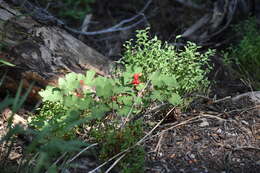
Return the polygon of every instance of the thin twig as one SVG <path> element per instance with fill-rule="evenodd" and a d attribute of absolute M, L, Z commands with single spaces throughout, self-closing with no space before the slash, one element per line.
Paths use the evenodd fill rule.
<path fill-rule="evenodd" d="M 135 105 L 136 105 L 136 102 L 137 98 L 134 103 L 133 102 L 132 106 L 127 115 L 124 122 L 123 123 L 120 128 L 123 128 L 128 120 L 129 120 L 129 118 L 132 112 Z M 142 90 L 138 92 L 137 97 L 141 97 L 142 94 L 147 87 L 150 82 L 150 81 L 151 80 L 147 81 L 145 86 Z"/>
<path fill-rule="evenodd" d="M 58 163 L 67 153 L 66 151 L 65 153 L 64 153 L 53 163 L 51 167 L 52 167 Z M 48 173 L 48 169 L 47 171 L 44 173 Z"/>
<path fill-rule="evenodd" d="M 174 0 L 180 3 L 185 6 L 199 10 L 201 10 L 205 8 L 205 5 L 199 5 L 190 0 Z"/>
<path fill-rule="evenodd" d="M 93 35 L 98 35 L 108 33 L 121 31 L 126 30 L 128 30 L 135 27 L 144 21 L 146 21 L 146 19 L 144 15 L 144 12 L 149 6 L 152 2 L 152 0 L 149 0 L 145 5 L 142 10 L 139 11 L 138 14 L 128 19 L 123 20 L 117 24 L 113 26 L 106 29 L 104 29 L 97 31 L 87 32 L 81 31 L 71 28 L 66 25 L 65 24 L 65 29 L 66 29 L 76 34 L 84 35 L 88 36 Z M 123 27 L 123 25 L 124 25 L 133 21 L 137 19 L 138 17 L 142 17 L 142 19 L 136 22 L 131 25 Z"/>
<path fill-rule="evenodd" d="M 196 117 L 191 118 L 180 123 L 168 128 L 163 130 L 160 132 L 152 136 L 153 137 L 161 135 L 161 134 L 166 132 L 175 128 L 189 123 L 194 120 L 206 117 L 210 118 L 214 118 L 219 120 L 222 121 L 228 121 L 224 119 L 217 116 L 205 114 L 202 114 Z M 220 115 L 223 113 L 219 114 Z"/>
<path fill-rule="evenodd" d="M 78 153 L 71 159 L 67 161 L 67 164 L 71 162 L 81 155 L 81 154 L 90 148 L 94 147 L 95 146 L 99 144 L 97 143 L 93 143 L 95 144 L 92 144 L 82 150 Z"/>
<path fill-rule="evenodd" d="M 216 100 L 214 100 L 213 103 L 217 103 L 222 102 L 227 100 L 231 100 L 231 96 L 229 96 Z"/>
<path fill-rule="evenodd" d="M 152 0 L 148 0 L 144 7 L 134 16 L 128 19 L 123 20 L 117 24 L 113 26 L 106 29 L 103 29 L 98 31 L 86 32 L 75 29 L 72 28 L 68 26 L 61 20 L 57 18 L 50 13 L 46 10 L 38 7 L 26 0 L 12 0 L 13 3 L 20 6 L 24 10 L 32 15 L 32 17 L 40 22 L 45 23 L 53 23 L 59 25 L 57 26 L 62 26 L 67 30 L 76 34 L 84 35 L 88 36 L 93 35 L 98 35 L 103 34 L 120 31 L 127 30 L 135 27 L 146 20 L 145 16 L 144 15 L 145 10 L 149 7 L 152 2 Z M 123 25 L 127 24 L 134 21 L 141 16 L 143 18 L 134 23 L 130 25 L 123 27 Z"/>
<path fill-rule="evenodd" d="M 160 136 L 160 137 L 156 146 L 154 150 L 154 152 L 160 153 L 159 152 L 161 148 L 161 144 L 163 137 L 165 133 L 163 132 Z"/>
<path fill-rule="evenodd" d="M 146 112 L 144 113 L 140 113 L 136 115 L 132 118 L 133 119 L 129 121 L 133 121 L 137 120 L 143 116 L 147 115 L 153 112 L 157 112 L 159 110 L 163 107 L 169 105 L 169 103 L 164 103 L 157 105 Z"/>
<path fill-rule="evenodd" d="M 110 169 L 111 170 L 122 158 L 127 154 L 125 153 L 119 157 L 106 171 L 105 173 L 109 173 Z"/>
<path fill-rule="evenodd" d="M 251 146 L 244 146 L 240 147 L 234 148 L 232 152 L 240 150 L 246 150 L 250 149 L 260 151 L 260 148 Z"/>

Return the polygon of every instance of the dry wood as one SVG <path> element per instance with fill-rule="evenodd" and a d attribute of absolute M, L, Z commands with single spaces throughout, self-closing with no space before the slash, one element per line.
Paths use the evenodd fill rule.
<path fill-rule="evenodd" d="M 34 79 L 38 84 L 34 87 L 34 94 L 36 92 L 48 84 L 55 84 L 58 78 L 69 72 L 83 73 L 88 69 L 92 69 L 101 75 L 108 75 L 113 62 L 71 35 L 64 30 L 56 26 L 43 25 L 32 19 L 31 15 L 23 15 L 13 7 L 1 0 L 0 7 L 0 28 L 1 44 L 5 44 L 8 48 L 5 53 L 1 52 L 1 57 L 16 65 L 15 67 L 1 67 L 0 72 L 8 71 L 7 76 L 8 82 L 5 86 L 5 88 L 17 88 L 19 81 L 23 78 L 25 87 L 29 85 Z"/>
<path fill-rule="evenodd" d="M 255 9 L 254 7 L 255 5 L 255 1 L 247 0 L 218 0 L 213 3 L 213 10 L 209 10 L 210 12 L 206 14 L 193 25 L 189 27 L 186 31 L 183 32 L 182 37 L 192 40 L 202 45 L 207 45 L 210 41 L 224 33 L 231 23 L 237 21 L 241 20 L 241 19 L 253 14 Z M 180 1 L 183 2 L 190 2 L 188 1 Z M 244 16 L 242 17 L 239 16 Z"/>

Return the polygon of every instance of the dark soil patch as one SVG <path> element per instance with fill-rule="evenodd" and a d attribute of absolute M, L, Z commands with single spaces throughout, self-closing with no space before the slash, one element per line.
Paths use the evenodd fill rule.
<path fill-rule="evenodd" d="M 203 173 L 212 172 L 230 172 L 234 173 L 243 172 L 249 172 L 254 173 L 259 172 L 260 168 L 260 105 L 244 104 L 243 106 L 235 104 L 224 102 L 217 105 L 211 104 L 210 106 L 215 108 L 218 112 L 210 111 L 206 109 L 202 110 L 196 107 L 196 113 L 189 115 L 184 113 L 180 115 L 183 119 L 179 121 L 162 125 L 156 132 L 153 137 L 148 140 L 145 145 L 148 153 L 147 158 L 147 167 L 146 172 L 152 173 L 191 172 Z M 222 110 L 218 108 L 222 106 Z"/>

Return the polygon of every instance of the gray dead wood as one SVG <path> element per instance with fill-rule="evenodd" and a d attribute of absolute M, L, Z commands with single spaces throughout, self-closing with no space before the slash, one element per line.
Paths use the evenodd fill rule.
<path fill-rule="evenodd" d="M 253 92 L 249 92 L 238 95 L 232 98 L 233 103 L 234 102 L 237 102 L 241 100 L 242 99 L 247 98 L 251 99 L 249 100 L 256 104 L 260 104 L 260 91 L 251 91 Z"/>
<path fill-rule="evenodd" d="M 229 27 L 232 22 L 236 22 L 253 14 L 254 12 L 255 1 L 251 0 L 217 0 L 211 5 L 214 5 L 212 9 L 208 10 L 209 12 L 202 17 L 185 31 L 183 32 L 182 37 L 193 41 L 202 45 L 206 45 L 210 43 L 210 41 L 212 41 L 217 37 L 224 33 L 228 27 Z M 182 3 L 186 3 L 191 1 L 181 1 Z"/>
<path fill-rule="evenodd" d="M 112 61 L 102 55 L 65 31 L 59 27 L 53 26 L 42 25 L 38 23 L 29 16 L 23 15 L 18 11 L 12 9 L 9 5 L 2 1 L 0 5 L 0 31 L 2 39 L 1 42 L 11 47 L 14 57 L 13 63 L 20 67 L 36 72 L 40 75 L 47 78 L 55 75 L 57 71 L 65 70 L 68 71 L 82 72 L 87 69 L 92 69 L 102 75 L 107 75 L 109 72 L 110 65 L 112 65 Z"/>
<path fill-rule="evenodd" d="M 31 15 L 24 15 L 4 1 L 0 0 L 0 32 L 1 44 L 7 45 L 7 53 L 0 52 L 1 57 L 16 65 L 15 67 L 0 67 L 0 76 L 4 71 L 8 71 L 7 75 L 8 85 L 14 84 L 11 86 L 16 89 L 21 79 L 26 79 L 28 84 L 34 80 L 37 82 L 38 87 L 35 92 L 49 84 L 56 84 L 58 77 L 70 72 L 84 73 L 87 69 L 91 69 L 104 76 L 108 76 L 113 63 L 112 61 L 74 37 L 66 31 L 54 25 L 43 25 L 32 19 Z"/>

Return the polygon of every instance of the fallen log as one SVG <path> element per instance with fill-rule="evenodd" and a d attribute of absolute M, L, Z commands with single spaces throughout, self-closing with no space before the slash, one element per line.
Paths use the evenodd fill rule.
<path fill-rule="evenodd" d="M 0 66 L 0 78 L 6 72 L 6 79 L 0 91 L 7 89 L 16 90 L 21 80 L 23 80 L 23 85 L 26 89 L 32 81 L 36 81 L 36 82 L 31 94 L 34 98 L 39 100 L 38 91 L 48 85 L 54 85 L 57 83 L 57 79 L 69 72 L 84 73 L 86 70 L 91 69 L 95 71 L 99 74 L 105 76 L 109 75 L 110 70 L 113 64 L 113 62 L 101 54 L 74 37 L 66 31 L 58 26 L 54 25 L 49 25 L 40 23 L 35 20 L 29 15 L 23 14 L 9 4 L 2 0 L 0 0 L 0 33 L 1 43 L 0 58 L 14 64 L 16 67 Z"/>

